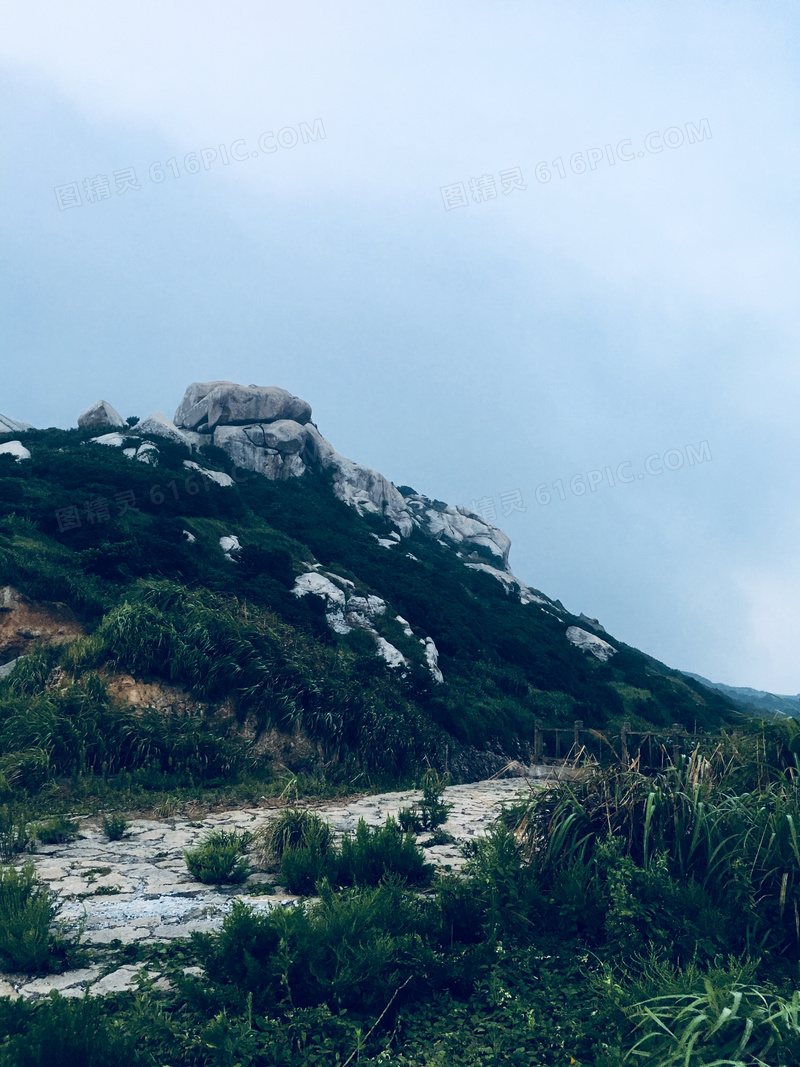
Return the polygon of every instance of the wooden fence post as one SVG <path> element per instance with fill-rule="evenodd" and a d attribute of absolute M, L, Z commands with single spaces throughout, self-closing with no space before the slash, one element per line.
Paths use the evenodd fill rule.
<path fill-rule="evenodd" d="M 673 764 L 677 767 L 679 762 L 681 745 L 681 741 L 684 731 L 683 726 L 678 723 L 672 723 L 671 732 L 673 736 L 672 753 Z"/>
<path fill-rule="evenodd" d="M 621 756 L 623 767 L 627 769 L 630 764 L 628 745 L 628 734 L 630 730 L 630 723 L 626 721 L 622 723 L 620 736 L 621 742 Z"/>
<path fill-rule="evenodd" d="M 581 748 L 582 744 L 583 720 L 574 720 L 574 743 L 575 755 L 577 756 Z"/>
<path fill-rule="evenodd" d="M 536 764 L 540 764 L 542 760 L 543 750 L 543 733 L 541 720 L 537 719 L 535 720 L 534 743 L 534 759 Z"/>

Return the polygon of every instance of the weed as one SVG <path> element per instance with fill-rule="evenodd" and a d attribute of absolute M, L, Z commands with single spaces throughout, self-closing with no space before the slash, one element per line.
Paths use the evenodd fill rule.
<path fill-rule="evenodd" d="M 423 797 L 418 808 L 414 806 L 399 811 L 398 820 L 402 829 L 407 832 L 433 831 L 446 821 L 452 806 L 442 802 L 442 797 L 449 780 L 447 776 L 441 778 L 434 770 L 429 769 L 422 778 Z"/>
<path fill-rule="evenodd" d="M 78 835 L 79 825 L 77 821 L 64 816 L 59 816 L 38 824 L 34 828 L 34 836 L 45 845 L 62 844 L 76 839 Z"/>
<path fill-rule="evenodd" d="M 50 928 L 57 910 L 47 888 L 38 883 L 34 866 L 30 862 L 20 870 L 10 867 L 0 868 L 0 968 L 6 971 L 38 972 L 48 970 L 51 957 L 51 939 Z"/>
<path fill-rule="evenodd" d="M 202 839 L 196 848 L 184 851 L 185 862 L 191 874 L 205 884 L 239 884 L 245 881 L 250 872 L 250 866 L 244 854 L 253 837 L 249 832 L 213 830 Z"/>
<path fill-rule="evenodd" d="M 10 862 L 14 856 L 25 851 L 31 842 L 31 837 L 28 827 L 28 813 L 26 809 L 17 805 L 3 804 L 0 808 L 0 860 L 6 863 Z"/>
<path fill-rule="evenodd" d="M 102 822 L 102 829 L 109 841 L 114 841 L 122 839 L 126 834 L 129 828 L 128 820 L 120 814 L 116 813 L 111 813 L 103 817 Z"/>
<path fill-rule="evenodd" d="M 266 869 L 278 868 L 286 848 L 309 847 L 310 839 L 315 841 L 321 854 L 326 852 L 332 841 L 331 828 L 316 813 L 301 809 L 286 809 L 256 833 L 254 841 L 254 854 L 259 864 Z"/>

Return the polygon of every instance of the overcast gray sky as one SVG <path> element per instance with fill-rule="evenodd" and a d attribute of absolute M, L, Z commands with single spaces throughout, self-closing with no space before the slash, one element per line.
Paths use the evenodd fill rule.
<path fill-rule="evenodd" d="M 800 688 L 798 253 L 798 7 L 787 2 L 574 2 L 234 2 L 44 3 L 3 4 L 0 37 L 3 147 L 0 171 L 3 262 L 0 412 L 39 425 L 74 426 L 80 411 L 102 396 L 125 414 L 173 413 L 189 381 L 220 378 L 287 388 L 311 402 L 319 427 L 341 453 L 438 499 L 475 506 L 510 534 L 515 573 L 575 611 L 598 617 L 611 634 L 679 667 L 730 683 L 795 694 Z"/>

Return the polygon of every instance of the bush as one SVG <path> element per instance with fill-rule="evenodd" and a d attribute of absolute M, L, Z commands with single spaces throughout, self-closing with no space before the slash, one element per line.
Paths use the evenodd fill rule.
<path fill-rule="evenodd" d="M 6 804 L 0 807 L 0 860 L 6 863 L 10 862 L 14 856 L 24 851 L 30 843 L 31 839 L 28 827 L 28 814 L 25 808 Z"/>
<path fill-rule="evenodd" d="M 8 1033 L 0 1050 L 0 1067 L 130 1067 L 145 1062 L 139 1052 L 135 1035 L 124 1035 L 121 1027 L 109 1018 L 100 997 L 66 998 L 54 992 L 47 1000 L 35 1005 L 19 1001 L 10 1006 L 16 1033 Z"/>
<path fill-rule="evenodd" d="M 370 828 L 361 818 L 353 838 L 345 837 L 338 848 L 330 842 L 330 831 L 324 824 L 306 829 L 301 846 L 284 848 L 281 861 L 280 880 L 294 893 L 306 895 L 313 893 L 317 884 L 324 878 L 334 887 L 363 886 L 377 886 L 384 877 L 391 875 L 411 885 L 425 886 L 431 883 L 434 867 L 424 861 L 424 855 L 411 834 L 403 832 L 395 820 L 388 817 L 385 826 Z"/>
<path fill-rule="evenodd" d="M 114 841 L 122 839 L 126 834 L 129 828 L 129 824 L 126 818 L 121 814 L 113 813 L 103 817 L 102 822 L 102 829 L 109 841 Z"/>
<path fill-rule="evenodd" d="M 441 799 L 448 780 L 447 778 L 440 778 L 436 772 L 431 769 L 426 772 L 422 780 L 423 796 L 418 808 L 414 807 L 399 810 L 398 819 L 402 830 L 418 833 L 422 831 L 432 831 L 444 823 L 452 809 L 452 805 L 444 804 Z"/>
<path fill-rule="evenodd" d="M 404 890 L 398 879 L 386 878 L 379 886 L 336 893 L 323 884 L 319 902 L 260 913 L 236 900 L 219 934 L 193 935 L 193 945 L 200 950 L 210 980 L 238 990 L 241 1003 L 249 992 L 259 1010 L 279 1004 L 289 1004 L 293 1009 L 326 1003 L 333 1009 L 352 1008 L 366 1012 L 382 1009 L 407 978 L 423 977 L 434 956 L 426 944 L 435 925 L 429 922 L 426 905 Z"/>
<path fill-rule="evenodd" d="M 7 971 L 39 972 L 49 970 L 51 950 L 50 928 L 56 913 L 49 890 L 37 882 L 35 869 L 32 863 L 28 863 L 20 870 L 10 867 L 0 868 L 0 969 Z"/>
<path fill-rule="evenodd" d="M 301 809 L 287 809 L 257 832 L 254 839 L 254 853 L 259 864 L 266 868 L 278 867 L 286 849 L 309 848 L 314 841 L 323 855 L 328 849 L 332 841 L 331 828 L 316 813 Z"/>
<path fill-rule="evenodd" d="M 240 884 L 246 880 L 250 872 L 250 865 L 243 855 L 253 837 L 249 832 L 213 830 L 204 837 L 196 848 L 184 851 L 185 862 L 191 874 L 205 884 Z"/>
<path fill-rule="evenodd" d="M 36 825 L 34 831 L 35 837 L 44 844 L 48 845 L 65 843 L 77 839 L 79 826 L 77 821 L 64 816 L 58 816 Z"/>

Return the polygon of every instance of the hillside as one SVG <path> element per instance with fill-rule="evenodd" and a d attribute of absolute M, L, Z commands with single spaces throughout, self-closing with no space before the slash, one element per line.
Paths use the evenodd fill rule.
<path fill-rule="evenodd" d="M 80 429 L 34 429 L 5 418 L 0 439 L 0 582 L 5 588 L 0 638 L 2 741 L 0 771 L 8 782 L 31 785 L 74 772 L 98 774 L 152 768 L 218 781 L 244 761 L 251 767 L 283 762 L 294 769 L 336 763 L 399 774 L 427 761 L 465 779 L 494 771 L 509 758 L 527 759 L 535 721 L 602 728 L 626 718 L 636 725 L 714 727 L 736 715 L 734 702 L 620 641 L 514 576 L 508 565 L 509 539 L 479 516 L 428 498 L 338 455 L 312 422 L 310 405 L 282 390 L 215 383 L 191 385 L 172 422 L 161 414 L 126 422 L 105 402 L 83 414 Z"/>
<path fill-rule="evenodd" d="M 800 695 L 781 695 L 746 687 L 737 687 L 717 682 L 713 682 L 699 675 L 688 672 L 682 672 L 687 676 L 710 688 L 722 693 L 739 706 L 743 714 L 771 717 L 778 713 L 800 719 Z"/>

